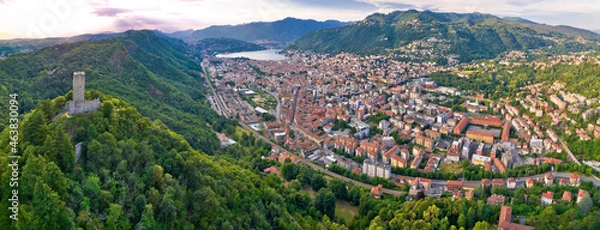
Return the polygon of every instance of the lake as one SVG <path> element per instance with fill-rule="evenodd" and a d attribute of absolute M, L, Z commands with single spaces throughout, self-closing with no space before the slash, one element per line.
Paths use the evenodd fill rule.
<path fill-rule="evenodd" d="M 267 50 L 252 51 L 242 52 L 223 54 L 217 54 L 216 57 L 221 58 L 238 58 L 242 57 L 247 58 L 254 60 L 271 61 L 285 60 L 289 58 L 277 52 L 281 51 L 281 49 L 280 49 L 265 49 Z"/>

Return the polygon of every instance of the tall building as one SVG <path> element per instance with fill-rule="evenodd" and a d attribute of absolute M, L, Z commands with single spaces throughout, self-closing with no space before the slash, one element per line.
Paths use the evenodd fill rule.
<path fill-rule="evenodd" d="M 73 99 L 67 103 L 69 110 L 69 114 L 72 115 L 79 113 L 86 112 L 91 112 L 97 110 L 101 105 L 99 98 L 90 101 L 85 99 L 85 72 L 81 71 L 82 72 L 73 72 Z"/>
<path fill-rule="evenodd" d="M 366 159 L 363 163 L 363 169 L 362 167 L 363 173 L 364 173 L 370 178 L 377 176 L 385 179 L 389 179 L 391 175 L 391 168 L 389 164 L 386 164 L 382 162 L 373 161 L 370 159 Z"/>

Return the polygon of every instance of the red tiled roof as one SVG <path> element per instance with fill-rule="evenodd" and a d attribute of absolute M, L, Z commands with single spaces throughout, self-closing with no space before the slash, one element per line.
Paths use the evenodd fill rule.
<path fill-rule="evenodd" d="M 374 187 L 371 189 L 371 193 L 376 196 L 380 196 L 382 193 L 382 185 L 380 184 L 376 187 Z"/>
<path fill-rule="evenodd" d="M 554 195 L 554 193 L 550 191 L 546 191 L 548 192 L 542 193 L 542 197 L 549 199 L 553 199 Z"/>
<path fill-rule="evenodd" d="M 571 201 L 572 197 L 572 196 L 571 192 L 567 191 L 564 191 L 562 198 L 563 200 L 567 201 Z"/>

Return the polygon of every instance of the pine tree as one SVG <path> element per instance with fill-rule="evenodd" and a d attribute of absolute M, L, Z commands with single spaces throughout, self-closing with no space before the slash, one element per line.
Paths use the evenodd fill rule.
<path fill-rule="evenodd" d="M 29 144 L 38 146 L 43 144 L 47 136 L 50 132 L 47 123 L 46 115 L 41 111 L 36 110 L 32 113 L 27 121 L 23 124 L 23 128 L 22 137 L 18 138 L 24 142 L 21 146 L 25 147 Z"/>
<path fill-rule="evenodd" d="M 36 185 L 32 202 L 33 210 L 33 223 L 31 223 L 32 229 L 74 229 L 74 224 L 65 205 L 65 202 L 60 199 L 59 195 L 43 182 L 36 183 Z"/>
<path fill-rule="evenodd" d="M 315 199 L 315 208 L 320 211 L 321 211 L 321 213 L 326 215 L 330 217 L 330 218 L 334 218 L 336 204 L 336 200 L 335 196 L 331 190 L 327 188 L 321 188 L 317 193 Z"/>
<path fill-rule="evenodd" d="M 579 209 L 585 216 L 590 211 L 593 205 L 593 201 L 589 193 L 585 193 L 581 200 L 578 204 Z"/>

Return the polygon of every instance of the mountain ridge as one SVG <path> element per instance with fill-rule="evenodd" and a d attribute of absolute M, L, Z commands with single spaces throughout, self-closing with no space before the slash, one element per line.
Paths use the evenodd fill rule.
<path fill-rule="evenodd" d="M 120 33 L 110 32 L 104 32 L 102 33 L 86 34 L 78 35 L 70 37 L 58 37 L 36 38 L 19 38 L 3 40 L 0 40 L 0 56 L 8 56 L 16 53 L 30 51 L 39 49 L 44 47 L 66 43 L 71 43 L 89 40 L 97 40 L 107 38 L 118 35 Z"/>
<path fill-rule="evenodd" d="M 166 35 L 181 39 L 185 41 L 201 40 L 205 38 L 220 38 L 220 37 L 237 39 L 242 41 L 251 42 L 261 45 L 277 45 L 286 44 L 293 41 L 308 32 L 313 31 L 318 29 L 333 28 L 341 26 L 348 25 L 348 23 L 333 20 L 319 21 L 312 19 L 300 19 L 289 17 L 281 20 L 269 22 L 253 22 L 235 25 L 215 25 L 199 30 L 187 30 L 175 32 Z"/>
<path fill-rule="evenodd" d="M 363 55 L 370 54 L 382 54 L 409 44 L 416 41 L 423 41 L 429 38 L 434 38 L 444 41 L 449 47 L 445 54 L 458 54 L 461 61 L 468 61 L 476 59 L 492 58 L 503 52 L 511 50 L 524 50 L 549 47 L 567 50 L 585 50 L 591 47 L 597 48 L 600 35 L 589 31 L 567 26 L 551 26 L 540 24 L 524 19 L 511 18 L 505 19 L 490 14 L 472 13 L 439 13 L 428 11 L 407 10 L 409 11 L 395 11 L 387 14 L 377 13 L 368 16 L 364 19 L 348 26 L 313 31 L 308 33 L 288 46 L 289 49 L 312 50 L 317 52 L 330 53 L 350 52 Z M 573 41 L 577 38 L 587 39 L 588 44 L 584 41 Z"/>

